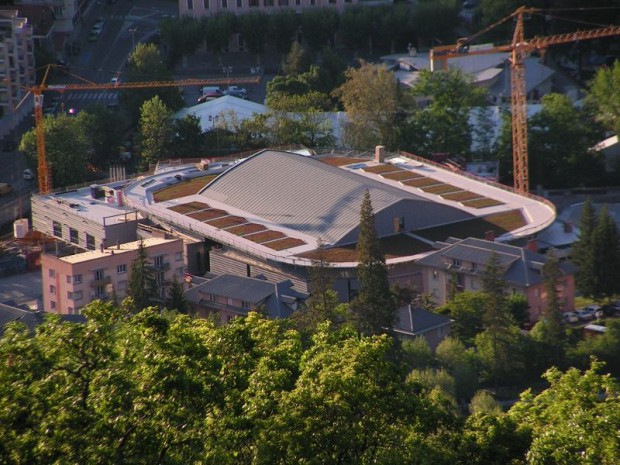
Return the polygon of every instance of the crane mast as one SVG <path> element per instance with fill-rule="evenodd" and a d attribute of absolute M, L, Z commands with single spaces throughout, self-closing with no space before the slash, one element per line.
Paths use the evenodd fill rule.
<path fill-rule="evenodd" d="M 512 124 L 513 163 L 514 188 L 517 193 L 526 194 L 529 190 L 528 145 L 527 122 L 527 98 L 525 74 L 525 59 L 529 53 L 538 50 L 543 50 L 552 45 L 569 43 L 577 41 L 620 35 L 620 26 L 613 26 L 550 36 L 533 38 L 529 40 L 525 40 L 524 27 L 524 15 L 541 11 L 533 8 L 520 7 L 516 11 L 502 19 L 470 37 L 459 40 L 456 44 L 432 48 L 430 54 L 431 70 L 438 68 L 444 70 L 448 68 L 448 59 L 460 57 L 506 52 L 510 52 L 510 69 Z M 507 45 L 494 46 L 482 49 L 470 49 L 469 44 L 484 33 L 510 19 L 514 19 L 515 27 L 511 43 Z"/>

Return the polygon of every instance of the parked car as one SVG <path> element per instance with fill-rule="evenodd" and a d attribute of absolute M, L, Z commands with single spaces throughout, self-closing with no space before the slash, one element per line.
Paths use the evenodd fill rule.
<path fill-rule="evenodd" d="M 613 316 L 620 315 L 620 306 L 616 304 L 609 304 L 611 305 L 606 305 L 602 306 L 600 310 L 602 311 L 604 316 Z"/>
<path fill-rule="evenodd" d="M 594 319 L 594 315 L 592 311 L 584 309 L 580 310 L 576 312 L 579 319 L 579 320 L 584 321 L 588 321 Z"/>
<path fill-rule="evenodd" d="M 223 96 L 225 94 L 220 90 L 218 88 L 218 90 L 210 92 L 205 93 L 201 96 L 199 97 L 197 101 L 198 103 L 202 103 L 216 99 Z"/>
<path fill-rule="evenodd" d="M 110 81 L 111 84 L 116 85 L 120 84 L 121 81 L 120 78 L 121 77 L 115 76 L 111 78 Z"/>
<path fill-rule="evenodd" d="M 29 181 L 33 181 L 34 179 L 34 175 L 31 169 L 25 169 L 23 172 L 23 176 L 24 180 Z"/>
<path fill-rule="evenodd" d="M 226 95 L 229 95 L 240 98 L 245 98 L 247 94 L 247 90 L 244 88 L 236 86 L 229 86 L 227 90 L 225 92 Z"/>
<path fill-rule="evenodd" d="M 593 305 L 586 306 L 584 309 L 592 314 L 594 318 L 598 319 L 603 317 L 604 316 L 604 312 L 601 306 L 593 304 Z"/>
<path fill-rule="evenodd" d="M 564 312 L 562 315 L 563 320 L 569 323 L 575 323 L 579 321 L 579 318 L 576 312 Z"/>

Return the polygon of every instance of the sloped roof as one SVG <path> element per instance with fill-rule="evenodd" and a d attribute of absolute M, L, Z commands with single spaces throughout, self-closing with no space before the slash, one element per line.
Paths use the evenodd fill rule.
<path fill-rule="evenodd" d="M 239 121 L 251 118 L 255 114 L 262 114 L 267 112 L 268 108 L 264 105 L 247 100 L 228 95 L 226 95 L 210 101 L 182 109 L 177 112 L 174 117 L 178 119 L 183 119 L 187 114 L 192 114 L 199 118 L 202 130 L 207 131 L 212 129 L 222 123 L 213 120 L 215 118 L 233 112 Z"/>
<path fill-rule="evenodd" d="M 43 320 L 42 312 L 35 312 L 18 308 L 0 303 L 0 334 L 2 334 L 5 326 L 12 322 L 20 322 L 26 325 L 29 329 L 33 330 L 35 325 L 41 323 Z"/>
<path fill-rule="evenodd" d="M 308 296 L 293 289 L 291 281 L 283 281 L 275 284 L 261 279 L 224 274 L 202 283 L 184 292 L 187 301 L 199 303 L 205 294 L 210 294 L 249 302 L 255 305 L 263 305 L 268 316 L 272 318 L 281 318 L 291 316 L 295 302 L 305 300 Z"/>
<path fill-rule="evenodd" d="M 403 332 L 414 336 L 418 336 L 437 328 L 450 325 L 453 321 L 446 317 L 409 304 L 398 309 L 397 312 L 397 321 L 395 325 L 394 330 L 398 332 Z"/>
<path fill-rule="evenodd" d="M 423 204 L 428 205 L 432 201 L 395 187 L 322 162 L 313 158 L 287 152 L 264 150 L 236 165 L 208 185 L 200 194 L 206 198 L 225 203 L 244 212 L 263 218 L 276 224 L 323 240 L 324 244 L 336 244 L 359 225 L 360 208 L 365 191 L 369 191 L 375 214 L 400 202 L 409 202 L 408 208 L 414 211 Z M 435 204 L 433 209 L 420 209 L 420 215 L 436 214 L 439 209 L 455 209 L 450 206 Z"/>
<path fill-rule="evenodd" d="M 449 258 L 458 258 L 465 261 L 486 265 L 494 252 L 500 264 L 505 270 L 504 278 L 507 283 L 522 286 L 539 285 L 542 281 L 541 269 L 548 259 L 543 255 L 523 248 L 501 243 L 472 238 L 461 240 L 451 240 L 445 247 L 418 260 L 417 264 L 434 268 L 447 269 L 450 263 L 446 263 L 445 257 Z M 575 273 L 575 267 L 567 262 L 559 262 L 560 270 L 565 274 L 571 274 Z"/>

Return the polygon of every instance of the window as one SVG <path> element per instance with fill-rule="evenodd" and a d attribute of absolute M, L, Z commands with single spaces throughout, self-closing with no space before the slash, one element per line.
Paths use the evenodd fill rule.
<path fill-rule="evenodd" d="M 165 285 L 165 281 L 164 272 L 159 272 L 155 274 L 156 280 L 158 286 L 163 286 Z"/>
<path fill-rule="evenodd" d="M 336 4 L 336 0 L 329 0 L 329 4 Z"/>
<path fill-rule="evenodd" d="M 315 0 L 310 0 L 310 5 L 313 6 L 315 5 Z"/>
<path fill-rule="evenodd" d="M 154 267 L 157 268 L 161 268 L 163 264 L 164 257 L 165 256 L 162 255 L 154 257 Z"/>
<path fill-rule="evenodd" d="M 250 309 L 251 307 L 251 302 L 246 301 L 242 301 L 241 306 L 245 309 Z"/>
<path fill-rule="evenodd" d="M 203 0 L 203 8 L 205 9 L 209 9 L 209 0 Z"/>
<path fill-rule="evenodd" d="M 50 294 L 55 295 L 56 293 L 56 287 L 54 285 L 50 285 L 49 288 L 49 290 Z"/>
<path fill-rule="evenodd" d="M 295 2 L 296 6 L 300 6 L 301 4 L 301 0 L 295 0 Z"/>
<path fill-rule="evenodd" d="M 218 295 L 213 294 L 209 294 L 209 300 L 213 302 L 217 302 L 218 301 L 217 296 Z"/>
<path fill-rule="evenodd" d="M 175 255 L 175 259 L 176 261 L 180 261 L 183 260 L 183 253 L 181 252 L 177 252 Z"/>
<path fill-rule="evenodd" d="M 78 284 L 82 283 L 82 275 L 80 274 L 73 276 L 73 282 L 74 284 Z"/>
<path fill-rule="evenodd" d="M 59 222 L 53 221 L 53 235 L 56 237 L 62 237 L 62 226 Z"/>
<path fill-rule="evenodd" d="M 104 298 L 105 295 L 104 286 L 97 286 L 96 288 L 95 286 L 94 297 L 100 299 Z"/>
<path fill-rule="evenodd" d="M 259 1 L 257 0 L 249 0 L 249 6 L 252 7 L 258 7 L 259 5 Z"/>
<path fill-rule="evenodd" d="M 95 250 L 96 246 L 95 245 L 95 237 L 87 233 L 86 234 L 86 245 L 87 249 L 91 250 Z"/>
<path fill-rule="evenodd" d="M 274 6 L 274 0 L 264 0 L 264 6 Z"/>
<path fill-rule="evenodd" d="M 68 291 L 67 294 L 67 299 L 77 301 L 82 299 L 83 297 L 83 291 L 79 290 L 80 291 L 73 291 L 75 292 Z"/>
<path fill-rule="evenodd" d="M 432 272 L 433 280 L 437 280 L 439 279 L 439 275 L 438 271 L 435 270 Z"/>
<path fill-rule="evenodd" d="M 49 269 L 48 272 L 49 279 L 50 278 L 54 279 L 55 277 L 55 270 L 51 269 Z"/>
<path fill-rule="evenodd" d="M 104 269 L 99 269 L 94 271 L 94 279 L 97 280 L 103 280 L 104 278 Z"/>
<path fill-rule="evenodd" d="M 477 270 L 478 268 L 478 264 L 473 262 L 472 263 L 472 267 L 471 265 L 472 270 Z"/>
<path fill-rule="evenodd" d="M 187 0 L 187 9 L 189 10 L 193 10 L 193 0 Z"/>
<path fill-rule="evenodd" d="M 233 318 L 234 320 L 235 316 L 235 315 L 227 315 L 226 318 L 228 324 Z"/>
<path fill-rule="evenodd" d="M 56 308 L 56 303 L 55 301 L 51 301 L 50 304 L 50 308 L 53 310 L 57 309 Z"/>
<path fill-rule="evenodd" d="M 79 235 L 77 230 L 72 228 L 69 228 L 70 242 L 77 244 L 79 244 Z"/>
<path fill-rule="evenodd" d="M 459 259 L 453 258 L 452 260 L 452 264 L 455 266 L 461 266 L 462 264 L 461 260 Z"/>
<path fill-rule="evenodd" d="M 222 0 L 222 8 L 226 9 L 228 6 L 227 0 Z"/>
<path fill-rule="evenodd" d="M 117 274 L 123 274 L 127 272 L 127 268 L 126 264 L 122 264 L 117 266 Z"/>
<path fill-rule="evenodd" d="M 289 4 L 288 0 L 278 0 L 278 5 L 281 6 L 288 6 Z"/>
<path fill-rule="evenodd" d="M 237 8 L 242 8 L 243 4 L 242 6 L 242 0 L 237 0 L 236 2 Z"/>
<path fill-rule="evenodd" d="M 181 267 L 177 268 L 175 273 L 176 275 L 176 276 L 180 277 L 184 276 L 184 267 Z"/>

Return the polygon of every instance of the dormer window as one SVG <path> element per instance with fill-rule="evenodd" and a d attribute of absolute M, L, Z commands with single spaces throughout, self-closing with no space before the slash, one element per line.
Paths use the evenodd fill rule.
<path fill-rule="evenodd" d="M 478 268 L 477 263 L 473 262 L 472 263 L 471 269 L 473 270 L 477 270 Z"/>
<path fill-rule="evenodd" d="M 452 260 L 452 265 L 457 266 L 462 266 L 462 263 L 460 259 L 454 258 Z"/>

